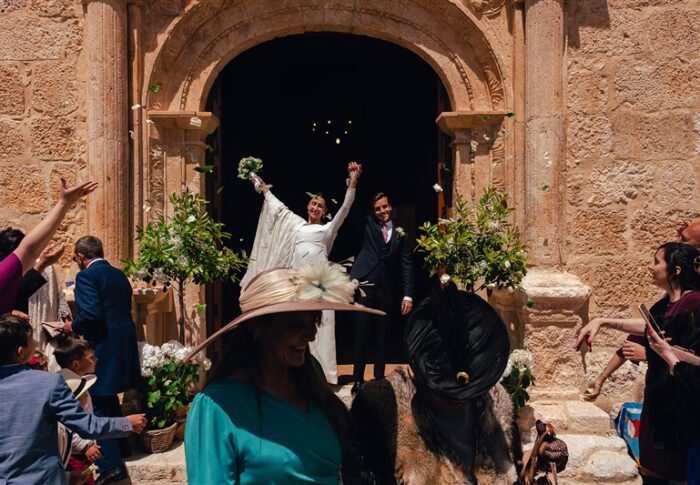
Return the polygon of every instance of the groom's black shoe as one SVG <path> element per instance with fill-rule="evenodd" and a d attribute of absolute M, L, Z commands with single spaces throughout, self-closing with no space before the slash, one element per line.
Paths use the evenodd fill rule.
<path fill-rule="evenodd" d="M 355 381 L 351 389 L 351 396 L 354 397 L 357 393 L 361 387 L 364 383 L 363 381 Z"/>

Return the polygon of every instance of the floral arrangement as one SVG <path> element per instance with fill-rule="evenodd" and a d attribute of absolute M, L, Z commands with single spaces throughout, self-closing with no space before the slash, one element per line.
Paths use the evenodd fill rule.
<path fill-rule="evenodd" d="M 162 429 L 171 425 L 175 422 L 175 413 L 181 407 L 191 402 L 194 395 L 194 388 L 199 379 L 199 368 L 206 370 L 211 369 L 211 361 L 200 352 L 187 362 L 185 358 L 194 348 L 186 347 L 176 341 L 170 341 L 159 347 L 145 344 L 140 347 L 142 376 L 146 378 L 147 388 L 146 414 L 148 418 L 148 429 Z"/>
<path fill-rule="evenodd" d="M 184 300 L 185 286 L 188 281 L 201 284 L 224 280 L 237 281 L 239 272 L 247 266 L 248 256 L 242 251 L 238 253 L 225 246 L 224 242 L 232 236 L 223 230 L 223 224 L 213 221 L 206 210 L 207 202 L 199 196 L 186 190 L 182 195 L 172 194 L 169 201 L 173 208 L 173 216 L 161 217 L 144 228 L 138 226 L 136 240 L 139 247 L 137 260 L 128 259 L 123 261 L 125 273 L 135 279 L 156 285 L 160 284 L 164 286 L 164 290 L 174 284 L 177 292 L 180 313 L 179 318 L 180 340 L 183 342 L 186 310 Z M 201 304 L 196 311 L 203 312 L 204 308 Z"/>
<path fill-rule="evenodd" d="M 298 281 L 297 300 L 306 301 L 327 301 L 341 303 L 352 303 L 355 291 L 358 286 L 357 280 L 352 280 L 347 273 L 345 267 L 339 264 L 328 262 L 322 262 L 308 265 L 306 265 L 297 271 Z"/>
<path fill-rule="evenodd" d="M 507 196 L 487 187 L 474 210 L 458 193 L 448 219 L 439 219 L 437 223 L 426 222 L 420 229 L 423 233 L 418 240 L 417 250 L 425 254 L 425 264 L 433 276 L 443 270 L 465 289 L 472 292 L 487 288 L 510 288 L 519 284 L 526 272 L 526 253 L 518 231 L 509 222 L 512 210 L 507 207 Z"/>
<path fill-rule="evenodd" d="M 525 406 L 526 403 L 530 398 L 526 388 L 535 383 L 535 377 L 532 372 L 533 366 L 533 358 L 531 353 L 523 349 L 514 349 L 510 356 L 501 382 L 510 395 L 516 411 Z"/>
<path fill-rule="evenodd" d="M 250 156 L 241 159 L 238 166 L 238 178 L 245 180 L 249 179 L 251 173 L 261 173 L 263 169 L 263 164 L 262 159 Z"/>

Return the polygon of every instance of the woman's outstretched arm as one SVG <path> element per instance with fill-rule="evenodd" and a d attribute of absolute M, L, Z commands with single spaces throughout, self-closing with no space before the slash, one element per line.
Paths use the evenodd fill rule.
<path fill-rule="evenodd" d="M 74 187 L 67 187 L 65 179 L 61 179 L 61 191 L 59 200 L 42 221 L 28 233 L 14 252 L 22 264 L 22 270 L 23 274 L 31 269 L 37 258 L 48 244 L 68 211 L 83 197 L 94 191 L 97 187 L 97 183 L 93 182 L 87 182 Z"/>

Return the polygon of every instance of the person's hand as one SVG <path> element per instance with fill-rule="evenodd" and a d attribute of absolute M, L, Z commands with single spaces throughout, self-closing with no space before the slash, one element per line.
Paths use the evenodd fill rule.
<path fill-rule="evenodd" d="M 412 301 L 407 300 L 403 300 L 401 304 L 401 313 L 402 315 L 406 315 L 412 311 L 413 305 Z"/>
<path fill-rule="evenodd" d="M 62 331 L 65 333 L 71 333 L 72 331 L 72 318 L 73 317 L 64 319 L 64 324 L 62 328 Z"/>
<path fill-rule="evenodd" d="M 362 172 L 362 165 L 356 162 L 352 161 L 348 164 L 349 187 L 352 188 L 356 187 L 357 182 Z"/>
<path fill-rule="evenodd" d="M 595 318 L 582 328 L 577 338 L 573 348 L 578 351 L 585 340 L 589 348 L 592 347 L 592 343 L 604 322 L 604 318 Z"/>
<path fill-rule="evenodd" d="M 101 447 L 95 443 L 91 444 L 93 445 L 88 446 L 84 453 L 89 462 L 93 463 L 100 459 L 102 455 L 100 449 Z"/>
<path fill-rule="evenodd" d="M 688 226 L 688 222 L 684 221 L 679 221 L 676 228 L 676 242 L 682 242 L 682 234 Z"/>
<path fill-rule="evenodd" d="M 29 322 L 30 320 L 29 316 L 23 312 L 18 310 L 12 310 L 11 313 L 14 316 Z"/>
<path fill-rule="evenodd" d="M 647 326 L 647 338 L 650 346 L 661 358 L 667 362 L 671 368 L 679 360 L 675 350 L 665 338 L 657 333 L 649 326 Z"/>
<path fill-rule="evenodd" d="M 584 393 L 582 396 L 585 401 L 591 402 L 595 401 L 602 391 L 602 386 L 604 381 L 600 376 L 588 384 Z"/>
<path fill-rule="evenodd" d="M 60 200 L 69 208 L 76 204 L 81 198 L 91 193 L 98 187 L 98 183 L 90 181 L 73 187 L 68 187 L 65 179 L 61 177 L 61 187 Z"/>
<path fill-rule="evenodd" d="M 637 343 L 629 341 L 625 341 L 622 346 L 622 352 L 625 359 L 638 362 L 647 360 L 646 349 L 645 347 Z"/>
<path fill-rule="evenodd" d="M 132 425 L 134 433 L 139 434 L 143 430 L 147 423 L 147 421 L 144 414 L 134 414 L 126 417 Z"/>
<path fill-rule="evenodd" d="M 44 249 L 39 256 L 38 261 L 34 268 L 36 271 L 41 272 L 47 267 L 52 265 L 57 262 L 62 255 L 65 248 L 64 244 L 52 244 Z"/>

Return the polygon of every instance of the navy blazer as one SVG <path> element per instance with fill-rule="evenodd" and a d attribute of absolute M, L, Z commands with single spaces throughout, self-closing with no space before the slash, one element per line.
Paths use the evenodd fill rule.
<path fill-rule="evenodd" d="M 105 418 L 97 417 L 84 411 L 60 374 L 32 370 L 24 365 L 16 364 L 0 366 L 0 485 L 23 484 L 62 485 L 66 483 L 66 477 L 59 453 L 57 427 L 58 422 L 87 439 L 127 437 L 131 432 L 133 427 L 126 418 Z"/>
<path fill-rule="evenodd" d="M 412 260 L 409 246 L 406 235 L 399 234 L 398 227 L 395 223 L 390 240 L 385 243 L 382 233 L 381 224 L 375 217 L 369 215 L 365 228 L 365 232 L 361 249 L 350 271 L 351 277 L 360 281 L 368 281 L 375 284 L 392 285 L 394 276 L 400 274 L 402 279 L 403 296 L 413 297 L 414 282 L 412 268 Z"/>
<path fill-rule="evenodd" d="M 75 286 L 75 301 L 79 312 L 72 324 L 73 331 L 84 337 L 94 346 L 97 359 L 96 374 L 98 378 L 90 391 L 93 396 L 110 396 L 138 386 L 140 379 L 140 367 L 135 328 L 131 315 L 132 288 L 125 274 L 104 260 L 98 260 L 77 274 Z"/>

